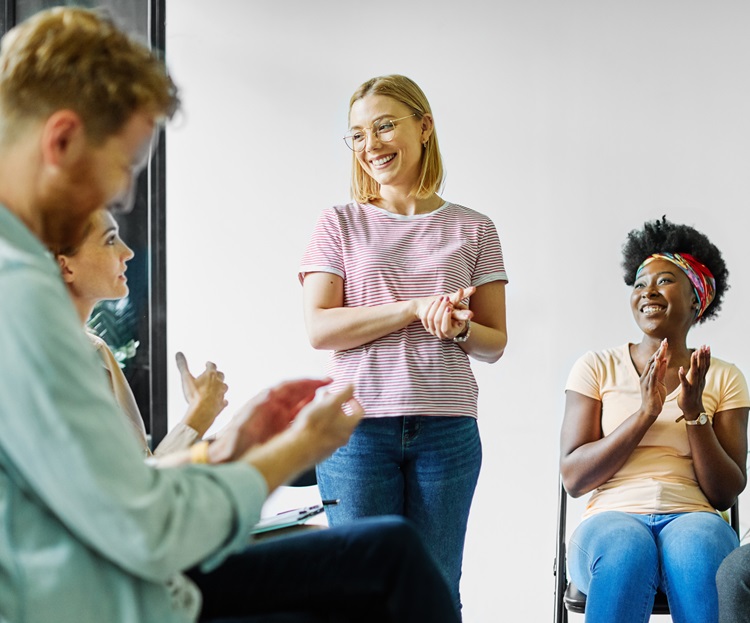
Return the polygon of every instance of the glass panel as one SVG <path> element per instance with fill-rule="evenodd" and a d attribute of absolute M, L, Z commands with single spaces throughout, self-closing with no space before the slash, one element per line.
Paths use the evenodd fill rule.
<path fill-rule="evenodd" d="M 57 6 L 80 6 L 88 8 L 109 7 L 117 18 L 118 23 L 131 32 L 136 32 L 144 38 L 148 38 L 148 0 L 75 0 L 69 1 L 39 0 L 16 0 L 16 18 L 19 22 L 42 9 Z"/>

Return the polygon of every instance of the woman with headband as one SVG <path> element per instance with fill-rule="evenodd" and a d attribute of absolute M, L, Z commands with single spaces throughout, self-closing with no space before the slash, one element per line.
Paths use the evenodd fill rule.
<path fill-rule="evenodd" d="M 691 327 L 717 315 L 725 289 L 728 272 L 719 250 L 701 233 L 688 226 L 675 224 L 665 219 L 645 223 L 643 229 L 631 231 L 622 251 L 625 282 L 631 287 L 630 308 L 643 335 L 640 342 L 584 355 L 575 364 L 566 383 L 566 408 L 561 434 L 561 474 L 566 489 L 574 498 L 591 492 L 583 519 L 570 540 L 568 551 L 569 576 L 587 597 L 586 622 L 648 622 L 657 588 L 666 594 L 674 623 L 710 623 L 719 621 L 715 576 L 720 563 L 738 544 L 737 535 L 717 511 L 729 508 L 746 485 L 747 425 L 750 398 L 743 374 L 734 365 L 712 357 L 709 347 L 690 348 L 686 342 Z"/>

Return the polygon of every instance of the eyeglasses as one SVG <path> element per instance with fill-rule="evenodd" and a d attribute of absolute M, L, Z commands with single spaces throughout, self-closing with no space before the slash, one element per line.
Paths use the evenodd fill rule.
<path fill-rule="evenodd" d="M 377 122 L 371 129 L 372 134 L 382 142 L 389 142 L 393 139 L 397 123 L 406 119 L 417 116 L 417 112 L 410 115 L 396 119 L 386 119 Z M 350 135 L 343 137 L 346 144 L 353 152 L 361 152 L 365 149 L 367 129 L 364 129 L 355 131 Z"/>

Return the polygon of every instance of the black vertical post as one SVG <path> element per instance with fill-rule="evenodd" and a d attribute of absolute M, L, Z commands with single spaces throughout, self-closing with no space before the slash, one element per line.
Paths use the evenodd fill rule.
<path fill-rule="evenodd" d="M 16 25 L 16 0 L 3 0 L 4 27 L 3 30 L 2 35 Z"/>
<path fill-rule="evenodd" d="M 151 381 L 150 430 L 154 448 L 163 438 L 168 430 L 167 413 L 167 331 L 166 313 L 167 309 L 166 289 L 166 136 L 163 128 L 150 162 L 148 178 L 149 188 L 149 231 L 151 252 L 150 263 L 150 370 Z M 165 8 L 166 0 L 149 0 L 149 22 L 150 42 L 152 49 L 164 57 L 165 51 Z"/>

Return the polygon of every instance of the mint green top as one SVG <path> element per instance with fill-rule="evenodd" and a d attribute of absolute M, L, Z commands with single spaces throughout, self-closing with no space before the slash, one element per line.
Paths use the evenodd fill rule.
<path fill-rule="evenodd" d="M 196 620 L 200 602 L 197 589 L 179 572 L 200 563 L 207 569 L 246 543 L 250 528 L 258 521 L 267 490 L 263 477 L 249 465 L 193 466 L 160 470 L 144 465 L 142 450 L 116 405 L 99 358 L 81 329 L 80 321 L 60 277 L 57 264 L 38 239 L 7 209 L 0 205 L 0 623 L 184 623 Z"/>

